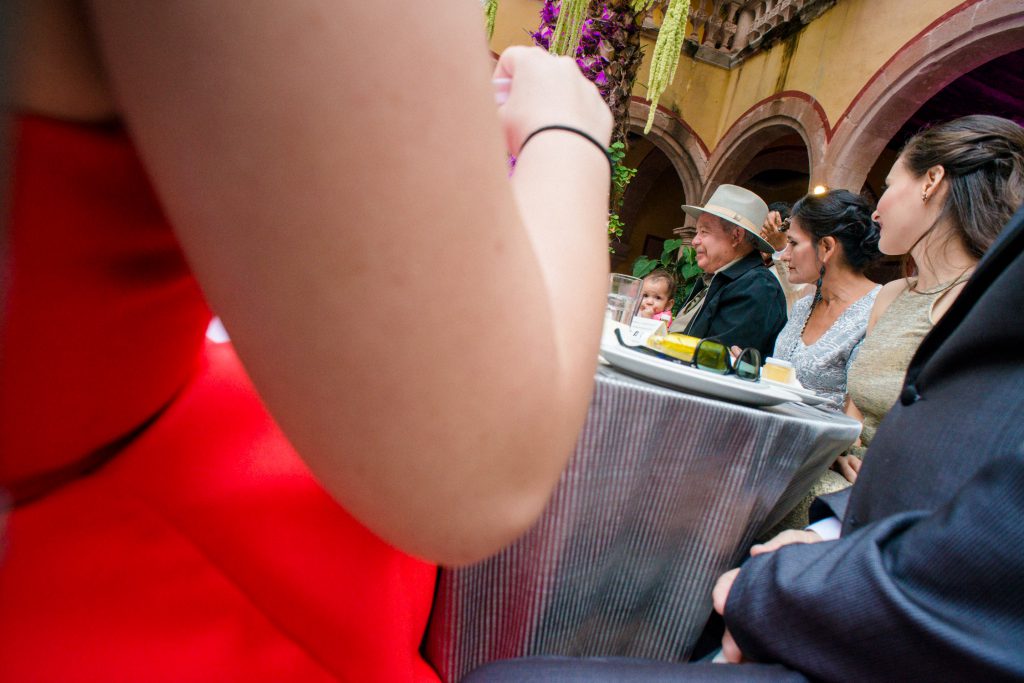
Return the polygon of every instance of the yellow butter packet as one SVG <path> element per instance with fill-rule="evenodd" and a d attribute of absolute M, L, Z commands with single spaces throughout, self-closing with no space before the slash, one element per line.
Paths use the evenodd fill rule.
<path fill-rule="evenodd" d="M 700 341 L 699 338 L 678 333 L 671 333 L 667 334 L 648 337 L 647 344 L 651 349 L 686 362 L 692 362 L 697 345 Z"/>
<path fill-rule="evenodd" d="M 795 368 L 790 362 L 772 357 L 767 357 L 761 371 L 762 378 L 784 384 L 798 384 L 796 379 Z"/>

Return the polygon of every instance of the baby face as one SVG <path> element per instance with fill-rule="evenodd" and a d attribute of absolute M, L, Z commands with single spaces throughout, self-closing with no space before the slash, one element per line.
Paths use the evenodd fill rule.
<path fill-rule="evenodd" d="M 643 280 L 641 303 L 638 314 L 642 317 L 650 317 L 665 310 L 670 307 L 673 301 L 673 293 L 669 291 L 670 285 L 668 280 L 660 278 L 654 280 L 648 279 Z"/>

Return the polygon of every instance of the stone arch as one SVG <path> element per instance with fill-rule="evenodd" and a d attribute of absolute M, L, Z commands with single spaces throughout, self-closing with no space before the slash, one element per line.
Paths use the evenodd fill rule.
<path fill-rule="evenodd" d="M 1018 49 L 1024 42 L 1024 3 L 995 0 L 968 0 L 936 21 L 901 48 L 867 83 L 837 122 L 825 161 L 824 182 L 834 187 L 860 188 L 877 158 L 902 125 L 930 98 L 958 77 L 993 59 Z"/>
<path fill-rule="evenodd" d="M 795 133 L 801 138 L 807 151 L 809 176 L 812 184 L 819 182 L 830 129 L 824 112 L 816 100 L 802 92 L 789 91 L 778 94 L 755 105 L 736 121 L 716 146 L 708 162 L 708 173 L 701 200 L 706 200 L 720 184 L 735 182 L 740 174 L 772 139 Z"/>
<path fill-rule="evenodd" d="M 701 197 L 708 158 L 708 151 L 703 141 L 684 121 L 659 107 L 651 130 L 645 137 L 649 140 L 668 157 L 680 178 L 687 201 Z M 650 107 L 648 102 L 635 96 L 631 101 L 629 111 L 629 128 L 631 132 L 643 135 L 643 130 L 647 120 Z"/>
<path fill-rule="evenodd" d="M 652 233 L 651 217 L 656 215 L 669 220 L 664 204 L 671 203 L 677 209 L 682 204 L 699 197 L 702 190 L 707 151 L 702 141 L 686 123 L 666 110 L 659 107 L 650 133 L 643 134 L 649 111 L 649 103 L 635 96 L 630 103 L 628 126 L 630 134 L 642 137 L 644 143 L 635 145 L 633 149 L 648 147 L 637 167 L 639 173 L 627 190 L 625 203 L 619 213 L 626 226 L 622 238 L 613 244 L 612 266 L 616 269 L 624 267 L 639 255 L 646 242 L 641 242 L 640 237 L 667 237 L 663 229 L 678 228 L 684 224 L 686 217 L 680 209 L 677 216 L 671 218 L 672 223 L 658 223 L 658 228 Z M 648 211 L 651 207 L 647 200 L 652 192 L 655 206 L 653 214 Z"/>

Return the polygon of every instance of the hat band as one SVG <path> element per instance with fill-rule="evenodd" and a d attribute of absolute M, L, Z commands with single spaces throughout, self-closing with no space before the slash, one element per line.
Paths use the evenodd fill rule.
<path fill-rule="evenodd" d="M 742 225 L 744 228 L 757 234 L 758 230 L 750 220 L 733 209 L 711 204 L 708 204 L 703 207 L 706 211 L 712 212 Z"/>

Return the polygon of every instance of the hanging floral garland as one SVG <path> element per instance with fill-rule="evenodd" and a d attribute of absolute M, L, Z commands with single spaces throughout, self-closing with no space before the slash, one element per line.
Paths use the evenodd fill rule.
<path fill-rule="evenodd" d="M 673 81 L 681 53 L 690 6 L 690 0 L 615 0 L 604 2 L 597 0 L 546 0 L 541 11 L 541 26 L 532 35 L 535 43 L 558 54 L 575 56 L 583 73 L 597 85 L 619 119 L 624 118 L 624 111 L 617 110 L 618 103 L 609 98 L 611 80 L 621 89 L 621 79 L 610 79 L 608 71 L 615 71 L 627 78 L 627 101 L 632 88 L 641 55 L 630 47 L 639 45 L 636 37 L 642 18 L 656 6 L 668 5 L 656 40 L 649 78 L 647 98 L 650 103 L 650 110 L 644 133 L 650 132 L 661 96 Z M 498 0 L 482 0 L 488 17 L 489 36 L 493 28 L 493 15 Z M 615 139 L 623 139 L 624 132 L 617 131 Z"/>
<path fill-rule="evenodd" d="M 587 17 L 590 0 L 562 0 L 556 23 L 549 47 L 550 51 L 556 54 L 567 55 L 574 55 L 581 41 L 581 30 Z"/>
<path fill-rule="evenodd" d="M 643 56 L 639 38 L 640 24 L 628 3 L 620 2 L 591 2 L 586 18 L 580 24 L 577 46 L 572 54 L 583 74 L 596 85 L 616 117 L 616 128 L 613 135 L 613 140 L 624 141 L 628 122 L 628 107 L 634 81 Z M 558 0 L 548 0 L 541 10 L 541 26 L 531 35 L 535 44 L 554 52 L 555 38 L 562 11 Z"/>
<path fill-rule="evenodd" d="M 644 132 L 648 133 L 652 126 L 660 97 L 671 83 L 679 61 L 689 8 L 689 0 L 546 0 L 540 12 L 541 24 L 531 35 L 535 44 L 557 54 L 572 55 L 584 75 L 596 85 L 615 116 L 612 151 L 617 156 L 614 167 L 609 232 L 613 238 L 622 235 L 622 224 L 617 214 L 627 185 L 636 171 L 622 165 L 628 128 L 628 111 L 634 83 L 643 55 L 640 43 L 640 32 L 643 19 L 655 6 L 668 6 L 655 46 L 648 88 L 650 112 Z M 482 0 L 490 34 L 493 29 L 493 15 L 498 0 Z"/>
<path fill-rule="evenodd" d="M 498 5 L 498 0 L 482 0 L 485 17 L 487 39 L 490 40 L 493 35 L 493 33 Z"/>
<path fill-rule="evenodd" d="M 648 119 L 644 129 L 645 134 L 649 133 L 652 127 L 660 97 L 673 81 L 680 56 L 690 4 L 689 0 L 670 0 L 666 14 L 658 35 L 652 59 L 647 98 L 650 103 L 650 109 Z"/>
<path fill-rule="evenodd" d="M 582 73 L 596 85 L 615 116 L 616 123 L 610 150 L 613 160 L 612 186 L 608 228 L 610 238 L 614 240 L 622 236 L 624 226 L 618 214 L 623 200 L 626 187 L 637 171 L 624 165 L 626 135 L 628 128 L 628 109 L 633 83 L 642 59 L 640 40 L 640 25 L 628 2 L 619 0 L 615 2 L 592 1 L 588 4 L 586 17 L 580 25 L 578 42 L 572 53 Z M 545 3 L 541 11 L 541 25 L 532 35 L 535 44 L 556 53 L 552 47 L 563 10 L 560 2 L 550 1 Z"/>

